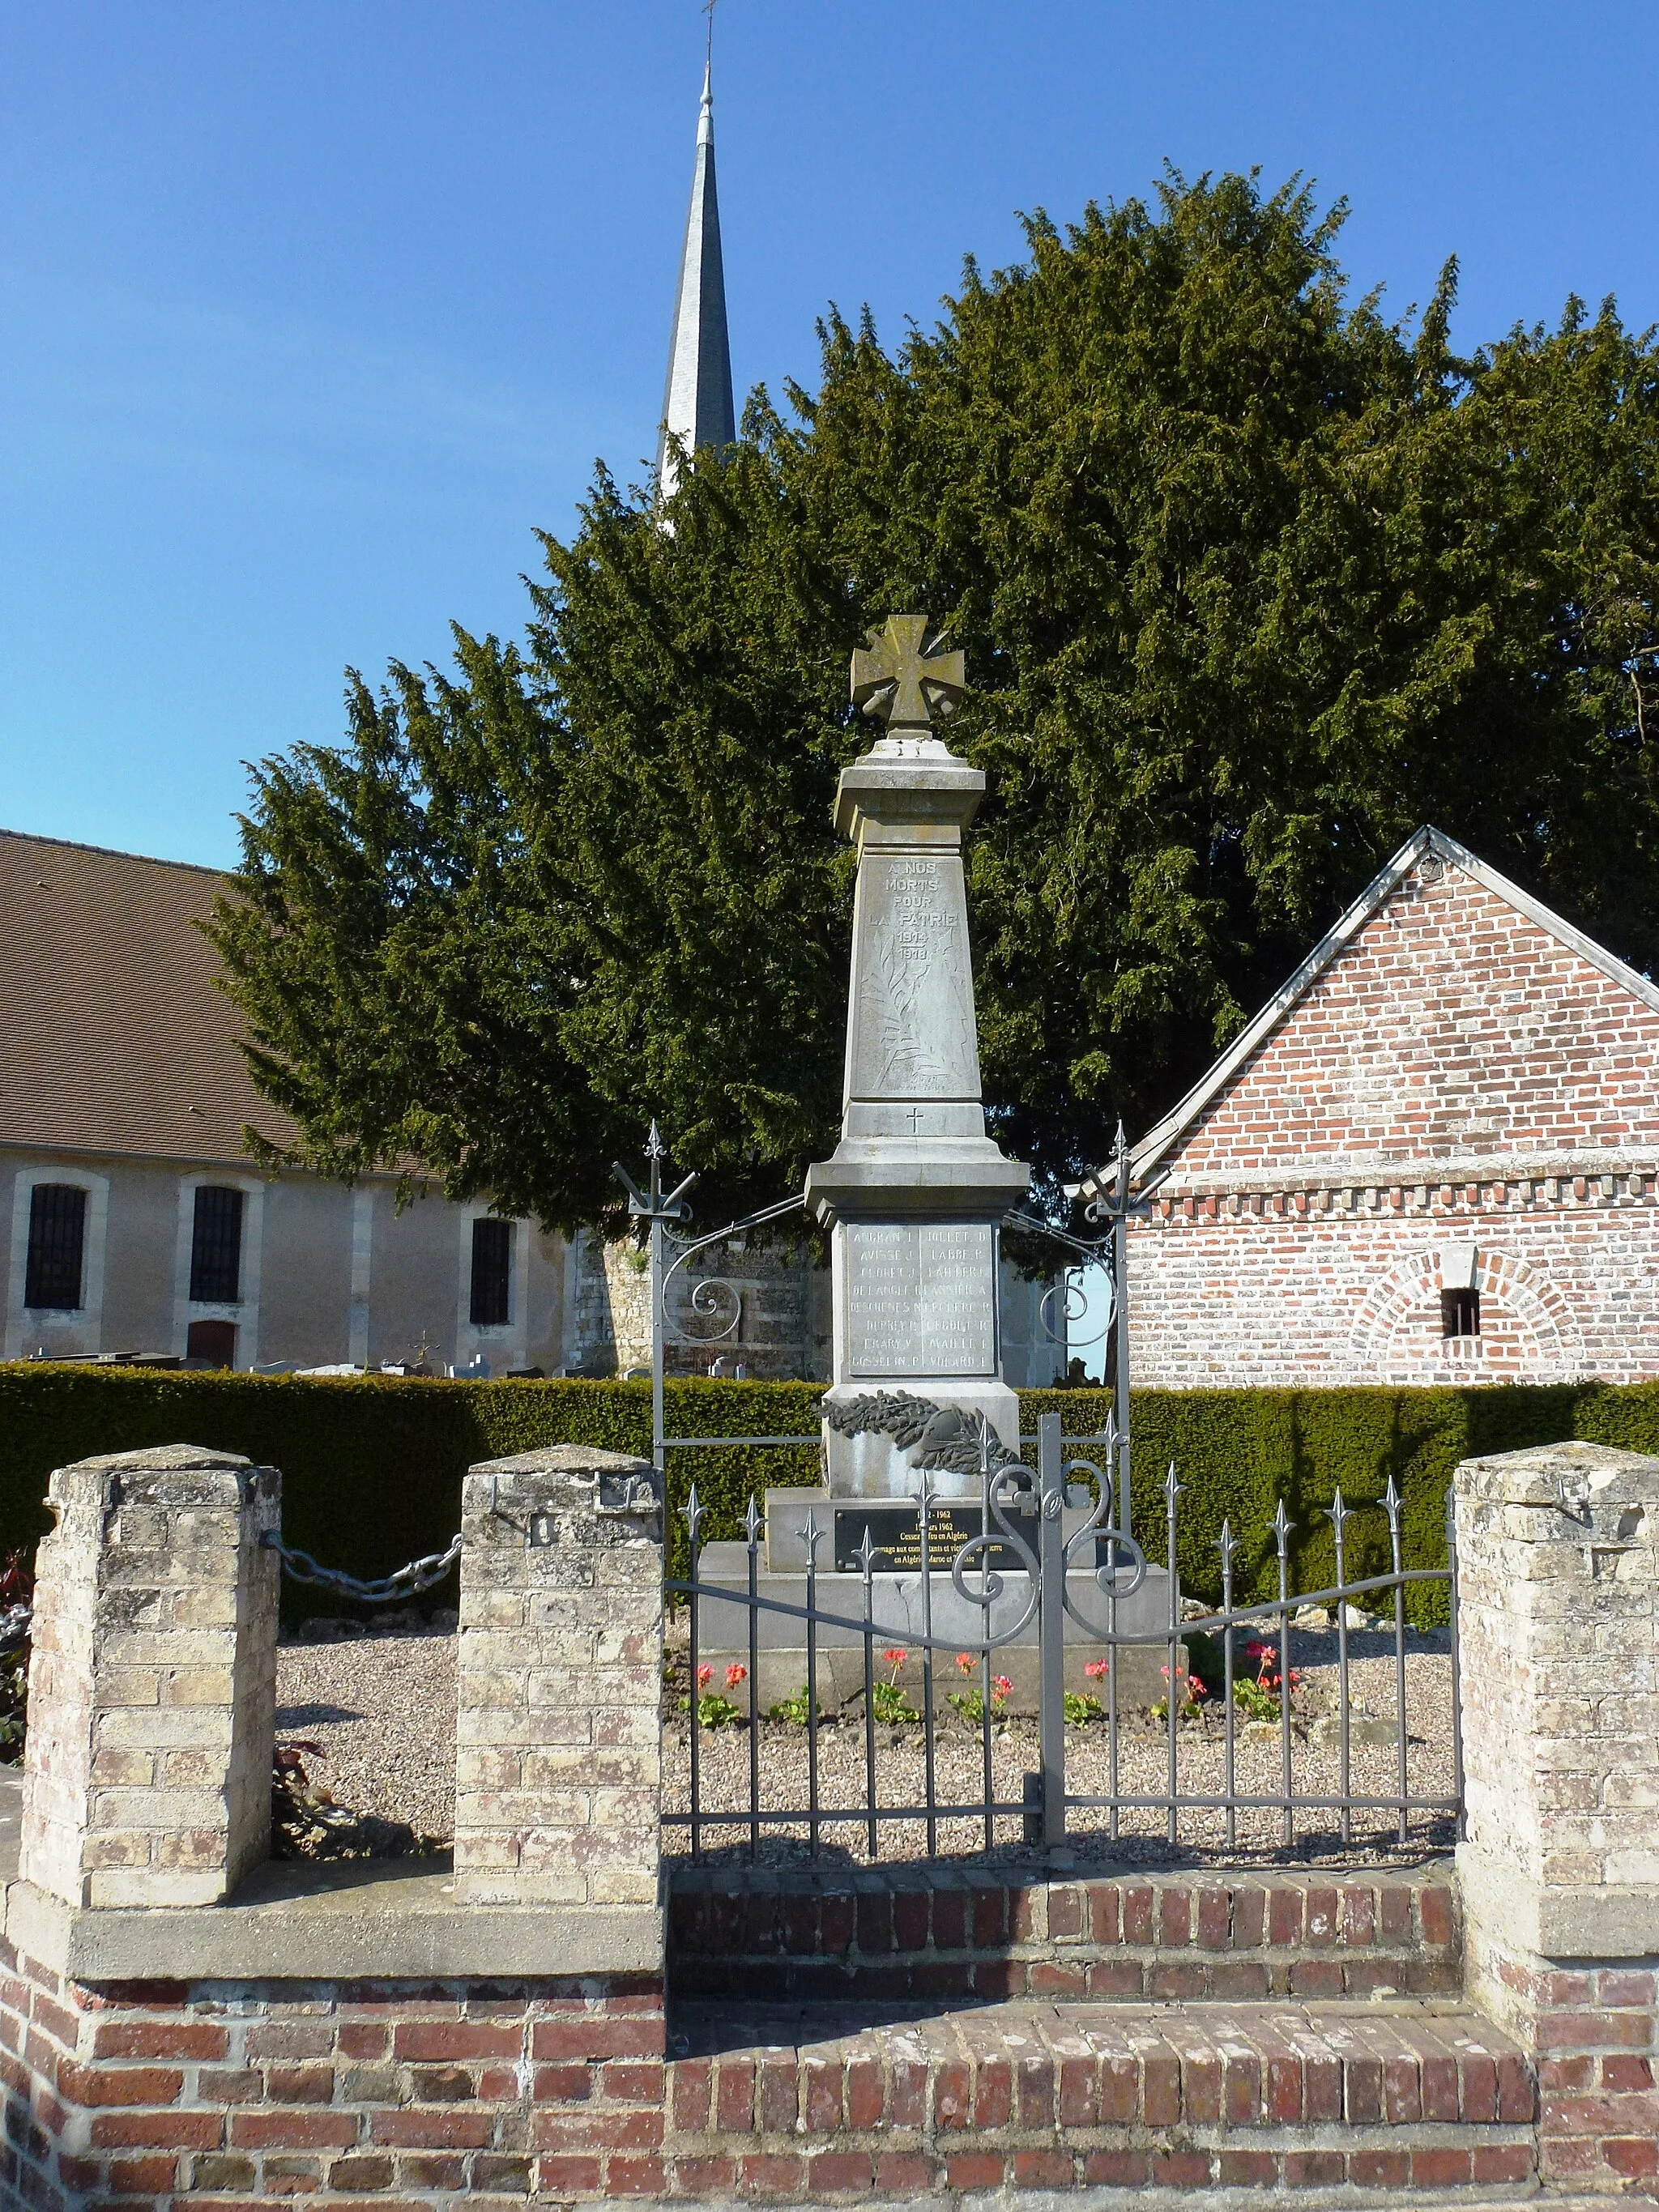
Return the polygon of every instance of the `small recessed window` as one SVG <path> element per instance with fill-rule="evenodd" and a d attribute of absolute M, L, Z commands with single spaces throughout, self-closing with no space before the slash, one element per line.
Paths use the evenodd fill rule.
<path fill-rule="evenodd" d="M 513 1249 L 514 1224 L 486 1217 L 474 1221 L 472 1233 L 470 1315 L 472 1324 L 478 1327 L 505 1326 L 510 1319 L 510 1278 Z"/>
<path fill-rule="evenodd" d="M 1481 1333 L 1480 1291 L 1473 1288 L 1443 1289 L 1441 1294 L 1443 1336 L 1447 1339 L 1478 1337 Z"/>
<path fill-rule="evenodd" d="M 87 1191 L 82 1187 L 37 1183 L 31 1192 L 24 1305 L 40 1310 L 74 1311 L 82 1307 Z"/>
<path fill-rule="evenodd" d="M 201 1186 L 195 1193 L 189 1297 L 193 1304 L 234 1304 L 240 1301 L 240 1267 L 244 1193 L 234 1188 Z"/>

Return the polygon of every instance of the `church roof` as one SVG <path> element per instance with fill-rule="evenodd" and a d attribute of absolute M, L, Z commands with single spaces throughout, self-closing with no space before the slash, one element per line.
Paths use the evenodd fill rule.
<path fill-rule="evenodd" d="M 1659 1013 L 1659 987 L 1443 832 L 1426 824 L 1412 836 L 1182 1101 L 1131 1150 L 1131 1178 L 1138 1186 L 1188 1138 L 1206 1111 L 1267 1043 L 1413 870 L 1431 856 L 1461 871 L 1561 945 L 1628 991 L 1647 1008 Z M 1109 1180 L 1103 1168 L 1093 1180 Z"/>
<path fill-rule="evenodd" d="M 195 925 L 230 884 L 218 871 L 0 830 L 0 921 L 6 952 L 0 971 L 0 1144 L 213 1162 L 244 1159 L 241 1126 L 250 1121 L 279 1142 L 292 1135 L 285 1117 L 257 1095 L 235 1041 L 239 1026 L 233 1004 L 217 987 L 218 956 Z"/>
<path fill-rule="evenodd" d="M 665 495 L 672 490 L 676 468 L 671 440 L 678 438 L 689 451 L 705 445 L 720 448 L 732 444 L 736 434 L 716 186 L 710 72 L 706 69 L 701 102 L 693 182 L 677 293 L 658 455 L 659 484 Z"/>

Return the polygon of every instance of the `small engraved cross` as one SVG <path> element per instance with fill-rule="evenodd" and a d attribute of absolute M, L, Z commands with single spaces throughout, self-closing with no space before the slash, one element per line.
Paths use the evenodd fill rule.
<path fill-rule="evenodd" d="M 924 1116 L 922 1109 L 913 1107 L 908 1112 L 907 1117 L 910 1123 L 912 1133 L 916 1133 L 920 1122 Z"/>
<path fill-rule="evenodd" d="M 953 710 L 965 691 L 965 659 L 962 652 L 929 653 L 925 648 L 927 619 L 921 615 L 897 615 L 866 635 L 865 647 L 854 651 L 852 659 L 852 699 L 864 714 L 884 720 L 890 731 L 930 729 L 934 714 L 943 715 Z"/>

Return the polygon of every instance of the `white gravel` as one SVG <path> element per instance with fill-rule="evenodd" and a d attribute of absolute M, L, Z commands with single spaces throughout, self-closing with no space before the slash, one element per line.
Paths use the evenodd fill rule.
<path fill-rule="evenodd" d="M 325 1756 L 308 1765 L 339 1803 L 445 1839 L 453 1834 L 456 1638 L 450 1628 L 398 1628 L 398 1632 L 284 1643 L 278 1654 L 278 1741 L 317 1743 Z M 1183 1809 L 1173 1850 L 1162 1810 L 1122 1809 L 1114 1838 L 1106 1813 L 1077 1808 L 1067 1822 L 1081 1856 L 1157 1863 L 1196 1852 L 1241 1862 L 1310 1855 L 1361 1863 L 1399 1854 L 1394 1814 L 1357 1811 L 1346 1840 L 1334 1809 L 1298 1808 L 1293 1846 L 1287 1853 L 1279 1809 L 1239 1810 L 1230 1842 L 1222 1811 Z M 1411 1635 L 1406 1660 L 1408 1793 L 1419 1798 L 1449 1798 L 1453 1789 L 1450 1661 L 1443 1638 Z M 1292 1781 L 1297 1798 L 1337 1794 L 1340 1761 L 1328 1724 L 1336 1711 L 1335 1632 L 1297 1632 L 1295 1662 L 1304 1677 L 1293 1700 Z M 819 1728 L 819 1805 L 842 1814 L 863 1805 L 866 1752 L 862 1712 L 855 1709 Z M 750 1738 L 742 1726 L 699 1731 L 702 1810 L 747 1814 Z M 759 1733 L 762 1807 L 774 1813 L 804 1812 L 808 1800 L 806 1729 L 763 1720 Z M 1177 1783 L 1183 1796 L 1219 1796 L 1224 1784 L 1224 1741 L 1217 1701 L 1177 1729 Z M 1136 1712 L 1120 1718 L 1118 1790 L 1161 1797 L 1168 1782 L 1168 1737 L 1164 1723 Z M 916 1725 L 876 1729 L 878 1805 L 920 1805 L 926 1791 L 922 1729 Z M 981 1735 L 952 1716 L 936 1729 L 936 1796 L 940 1804 L 967 1804 L 983 1790 Z M 1391 1722 L 1395 1695 L 1392 1638 L 1358 1632 L 1351 1638 L 1351 1705 L 1354 1711 Z M 1018 1807 L 1024 1774 L 1039 1765 L 1036 1720 L 1014 1717 L 993 1727 L 991 1780 L 998 1801 Z M 1236 1790 L 1270 1796 L 1282 1790 L 1280 1733 L 1273 1723 L 1236 1735 Z M 1100 1721 L 1066 1728 L 1067 1784 L 1072 1795 L 1104 1794 L 1110 1785 L 1108 1731 Z M 689 1812 L 690 1726 L 671 1695 L 664 1726 L 665 1811 Z M 1352 1792 L 1382 1797 L 1396 1792 L 1396 1753 L 1391 1743 L 1351 1748 Z M 863 1814 L 822 1824 L 825 1855 L 859 1863 L 868 1857 Z M 928 1847 L 924 1821 L 881 1821 L 881 1857 L 921 1857 Z M 936 1848 L 952 1857 L 987 1849 L 982 1819 L 941 1820 Z M 1451 1831 L 1445 1817 L 1413 1814 L 1407 1855 L 1447 1848 Z M 805 1819 L 774 1825 L 767 1857 L 795 1858 L 809 1839 Z M 1021 1849 L 1023 1820 L 1016 1813 L 996 1819 L 991 1847 L 1000 1857 Z M 747 1848 L 746 1821 L 723 1832 L 734 1850 Z M 685 1827 L 669 1828 L 669 1851 L 687 1848 Z M 703 1834 L 705 1850 L 722 1844 L 719 1828 Z"/>
<path fill-rule="evenodd" d="M 404 1624 L 394 1632 L 336 1636 L 328 1640 L 285 1641 L 277 1651 L 277 1743 L 314 1743 L 325 1756 L 304 1759 L 308 1775 L 325 1786 L 337 1805 L 407 1824 L 423 1835 L 447 1839 L 453 1836 L 455 1774 L 456 1637 L 452 1626 L 416 1629 Z"/>
<path fill-rule="evenodd" d="M 1335 1809 L 1297 1809 L 1293 1849 L 1286 1852 L 1281 1809 L 1238 1810 L 1231 1842 L 1222 1810 L 1182 1809 L 1173 1850 L 1163 1809 L 1121 1809 L 1115 1838 L 1107 1812 L 1077 1807 L 1068 1816 L 1068 1836 L 1084 1857 L 1158 1863 L 1195 1850 L 1241 1862 L 1311 1855 L 1362 1862 L 1398 1854 L 1396 1815 L 1385 1812 L 1355 1812 L 1346 1839 Z M 1411 1637 L 1406 1662 L 1407 1795 L 1449 1799 L 1453 1790 L 1449 1655 L 1427 1638 Z M 1291 1787 L 1297 1798 L 1337 1796 L 1340 1781 L 1340 1753 L 1317 1723 L 1337 1713 L 1335 1636 L 1297 1635 L 1295 1662 L 1304 1679 L 1292 1701 Z M 842 1812 L 865 1801 L 866 1744 L 861 1709 L 819 1729 L 819 1807 Z M 744 1727 L 701 1731 L 699 1801 L 702 1812 L 747 1812 L 750 1738 Z M 806 1729 L 787 1723 L 761 1723 L 761 1806 L 776 1813 L 805 1808 L 808 1786 Z M 1221 1796 L 1225 1784 L 1224 1735 L 1218 1699 L 1176 1729 L 1177 1790 L 1185 1796 Z M 1168 1787 L 1168 1727 L 1141 1712 L 1120 1716 L 1118 1794 L 1163 1797 Z M 926 1791 L 921 1728 L 877 1729 L 877 1803 L 891 1807 L 922 1804 Z M 936 1729 L 936 1799 L 961 1806 L 983 1796 L 982 1736 L 952 1717 Z M 1395 1693 L 1392 1638 L 1357 1634 L 1350 1639 L 1350 1705 L 1354 1713 L 1392 1720 Z M 1020 1717 L 992 1728 L 992 1781 L 998 1802 L 1019 1805 L 1024 1775 L 1039 1765 L 1037 1723 Z M 1235 1792 L 1268 1796 L 1282 1790 L 1282 1746 L 1277 1723 L 1236 1733 Z M 1066 1729 L 1067 1795 L 1106 1795 L 1110 1788 L 1109 1732 L 1102 1721 Z M 1350 1794 L 1376 1796 L 1397 1795 L 1397 1752 L 1389 1745 L 1350 1747 Z M 682 1716 L 665 1729 L 665 1810 L 689 1812 L 689 1727 Z M 882 1821 L 879 1853 L 884 1859 L 925 1856 L 928 1845 L 923 1820 Z M 867 1861 L 866 1826 L 862 1817 L 822 1824 L 821 1840 L 831 1856 Z M 943 1855 L 982 1854 L 987 1848 L 984 1820 L 964 1819 L 939 1823 L 938 1850 Z M 1411 1817 L 1407 1854 L 1448 1848 L 1451 1833 L 1446 1818 L 1417 1813 Z M 810 1833 L 806 1821 L 777 1825 L 767 1857 L 796 1857 Z M 1023 1820 L 1018 1813 L 996 1819 L 991 1847 L 1000 1856 L 1021 1846 Z M 734 1849 L 747 1849 L 747 1826 L 723 1830 Z M 686 1848 L 684 1827 L 670 1831 L 669 1849 Z M 719 1828 L 703 1832 L 702 1849 L 719 1848 Z"/>

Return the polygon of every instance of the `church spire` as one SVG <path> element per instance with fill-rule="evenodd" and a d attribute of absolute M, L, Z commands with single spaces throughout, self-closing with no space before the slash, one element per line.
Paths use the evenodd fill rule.
<path fill-rule="evenodd" d="M 702 87 L 692 189 L 678 288 L 658 454 L 659 491 L 672 493 L 676 470 L 670 447 L 671 434 L 690 449 L 706 445 L 721 448 L 735 440 L 735 425 L 716 190 L 712 113 L 712 5 L 710 2 L 711 49 Z"/>

